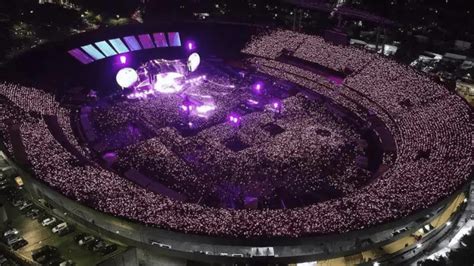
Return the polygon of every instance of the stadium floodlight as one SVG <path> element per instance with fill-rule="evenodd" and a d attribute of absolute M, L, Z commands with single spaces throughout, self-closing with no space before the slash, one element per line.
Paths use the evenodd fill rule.
<path fill-rule="evenodd" d="M 117 73 L 116 80 L 119 85 L 123 88 L 128 88 L 132 86 L 138 79 L 139 78 L 137 73 L 134 69 L 130 68 L 123 68 Z"/>

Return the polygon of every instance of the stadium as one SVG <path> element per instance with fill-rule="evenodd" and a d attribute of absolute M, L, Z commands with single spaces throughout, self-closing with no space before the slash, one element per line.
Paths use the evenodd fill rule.
<path fill-rule="evenodd" d="M 449 231 L 451 222 L 458 218 L 465 203 L 472 174 L 472 110 L 461 98 L 427 76 L 383 56 L 352 47 L 338 45 L 322 37 L 288 30 L 236 24 L 178 23 L 154 25 L 132 25 L 80 34 L 64 40 L 39 46 L 7 64 L 4 83 L 0 85 L 2 151 L 21 172 L 28 192 L 52 203 L 82 224 L 144 250 L 151 250 L 167 256 L 196 261 L 228 263 L 289 263 L 342 261 L 349 264 L 396 264 L 414 257 Z"/>

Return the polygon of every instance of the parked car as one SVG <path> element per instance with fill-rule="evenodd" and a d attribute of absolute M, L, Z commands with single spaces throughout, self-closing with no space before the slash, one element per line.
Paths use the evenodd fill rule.
<path fill-rule="evenodd" d="M 61 230 L 67 227 L 68 226 L 66 222 L 63 222 L 59 224 L 52 228 L 52 232 L 54 233 L 58 233 Z"/>
<path fill-rule="evenodd" d="M 21 206 L 26 202 L 22 199 L 17 199 L 13 200 L 12 205 L 15 207 L 19 207 Z"/>
<path fill-rule="evenodd" d="M 24 204 L 19 207 L 19 210 L 22 211 L 26 210 L 32 206 L 33 204 L 31 202 L 25 201 Z"/>
<path fill-rule="evenodd" d="M 45 254 L 52 253 L 56 254 L 58 250 L 56 247 L 47 245 L 33 251 L 32 252 L 32 259 L 36 261 L 39 258 L 45 255 Z"/>
<path fill-rule="evenodd" d="M 66 227 L 61 229 L 57 232 L 59 236 L 64 236 L 68 234 L 73 232 L 74 230 L 74 228 L 70 226 L 68 226 Z"/>
<path fill-rule="evenodd" d="M 48 226 L 53 224 L 57 221 L 55 217 L 50 217 L 45 219 L 41 222 L 42 226 Z"/>
<path fill-rule="evenodd" d="M 0 254 L 0 265 L 2 265 L 8 261 L 6 257 L 2 254 Z"/>
<path fill-rule="evenodd" d="M 6 240 L 6 244 L 10 246 L 16 242 L 21 240 L 22 238 L 20 236 L 16 235 L 11 235 L 7 237 Z"/>
<path fill-rule="evenodd" d="M 77 234 L 74 238 L 74 241 L 79 244 L 79 241 L 88 235 L 85 233 L 81 233 Z"/>
<path fill-rule="evenodd" d="M 66 261 L 65 261 L 59 264 L 59 266 L 74 266 L 75 264 L 72 260 L 68 260 Z"/>
<path fill-rule="evenodd" d="M 79 245 L 82 246 L 86 245 L 91 242 L 95 240 L 95 237 L 91 235 L 87 235 L 89 236 L 85 236 L 83 239 L 79 240 Z"/>
<path fill-rule="evenodd" d="M 107 242 L 106 242 L 103 240 L 98 240 L 92 247 L 92 251 L 97 252 L 101 251 L 102 250 L 107 246 Z"/>
<path fill-rule="evenodd" d="M 30 218 L 34 220 L 36 220 L 42 215 L 42 211 L 38 211 L 40 212 L 34 212 L 31 216 Z"/>
<path fill-rule="evenodd" d="M 33 219 L 37 219 L 40 213 L 40 210 L 35 208 L 33 209 L 32 209 L 26 213 L 26 216 Z"/>
<path fill-rule="evenodd" d="M 6 185 L 1 185 L 0 187 L 0 191 L 3 191 L 11 188 L 13 187 L 9 184 L 4 184 Z"/>
<path fill-rule="evenodd" d="M 5 237 L 11 236 L 12 235 L 18 235 L 19 233 L 19 232 L 16 228 L 13 228 L 6 230 L 3 235 Z"/>
<path fill-rule="evenodd" d="M 54 257 L 46 263 L 45 263 L 42 265 L 49 266 L 59 266 L 62 262 L 66 261 L 63 258 L 59 257 Z"/>
<path fill-rule="evenodd" d="M 97 244 L 101 241 L 103 241 L 99 238 L 95 238 L 94 240 L 85 245 L 88 250 L 93 251 L 94 246 Z"/>
<path fill-rule="evenodd" d="M 52 253 L 47 253 L 40 257 L 35 260 L 37 262 L 41 264 L 42 265 L 47 265 L 47 264 L 49 261 L 57 259 L 58 255 L 57 252 L 50 252 Z"/>
<path fill-rule="evenodd" d="M 115 244 L 107 244 L 101 251 L 104 255 L 109 254 L 117 250 L 118 246 Z"/>
<path fill-rule="evenodd" d="M 27 245 L 28 245 L 28 241 L 22 238 L 20 240 L 12 244 L 11 247 L 13 250 L 17 250 L 22 248 Z"/>

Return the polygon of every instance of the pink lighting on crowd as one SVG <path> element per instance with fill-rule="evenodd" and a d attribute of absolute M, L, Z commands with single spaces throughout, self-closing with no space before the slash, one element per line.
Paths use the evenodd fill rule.
<path fill-rule="evenodd" d="M 181 104 L 181 109 L 186 112 L 189 112 L 193 110 L 194 109 L 192 105 L 188 105 L 184 104 L 182 106 Z"/>

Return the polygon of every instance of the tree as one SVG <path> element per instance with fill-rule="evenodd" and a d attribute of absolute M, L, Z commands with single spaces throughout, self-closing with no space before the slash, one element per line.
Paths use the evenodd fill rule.
<path fill-rule="evenodd" d="M 122 16 L 128 16 L 132 14 L 137 8 L 141 6 L 141 0 L 96 0 L 92 1 L 88 0 L 72 0 L 72 2 L 78 5 L 87 10 L 91 10 L 95 13 L 99 13 L 104 14 L 111 16 L 119 15 Z"/>

